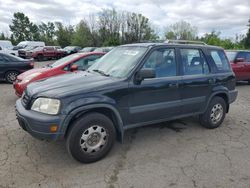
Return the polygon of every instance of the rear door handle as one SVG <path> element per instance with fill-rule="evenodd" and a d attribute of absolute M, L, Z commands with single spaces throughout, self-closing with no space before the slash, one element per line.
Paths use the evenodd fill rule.
<path fill-rule="evenodd" d="M 212 78 L 208 80 L 209 84 L 211 84 L 215 83 L 215 79 Z"/>

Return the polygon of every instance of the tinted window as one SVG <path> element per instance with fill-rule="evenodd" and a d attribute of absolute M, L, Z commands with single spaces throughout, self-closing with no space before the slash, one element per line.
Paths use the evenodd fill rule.
<path fill-rule="evenodd" d="M 221 50 L 212 50 L 210 51 L 211 55 L 211 56 L 216 66 L 218 71 L 226 71 L 230 70 L 230 66 L 224 52 Z"/>
<path fill-rule="evenodd" d="M 181 58 L 183 67 L 183 74 L 186 75 L 191 75 L 208 74 L 209 72 L 209 68 L 207 63 L 202 52 L 200 50 L 194 49 L 180 49 L 181 54 Z"/>
<path fill-rule="evenodd" d="M 247 52 L 246 57 L 246 61 L 250 63 L 250 52 Z"/>
<path fill-rule="evenodd" d="M 155 69 L 156 77 L 157 78 L 161 77 L 165 77 L 176 76 L 176 66 L 175 53 L 174 49 L 159 49 L 152 52 L 146 61 L 144 65 L 144 68 L 150 68 Z"/>

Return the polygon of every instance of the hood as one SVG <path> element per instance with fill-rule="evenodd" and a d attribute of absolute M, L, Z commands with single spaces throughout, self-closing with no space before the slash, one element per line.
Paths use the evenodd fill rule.
<path fill-rule="evenodd" d="M 42 73 L 45 72 L 51 68 L 46 68 L 48 67 L 44 68 L 35 68 L 27 71 L 19 75 L 18 75 L 17 79 L 19 80 L 23 80 L 25 77 L 30 75 L 34 73 L 40 73 L 38 72 Z"/>
<path fill-rule="evenodd" d="M 95 90 L 103 89 L 105 85 L 114 84 L 112 83 L 117 82 L 117 79 L 103 76 L 99 75 L 95 73 L 92 73 L 80 71 L 79 72 L 75 72 L 58 76 L 52 77 L 47 79 L 34 82 L 27 86 L 27 92 L 32 96 L 37 96 L 56 97 L 70 95 L 87 93 L 92 91 Z"/>

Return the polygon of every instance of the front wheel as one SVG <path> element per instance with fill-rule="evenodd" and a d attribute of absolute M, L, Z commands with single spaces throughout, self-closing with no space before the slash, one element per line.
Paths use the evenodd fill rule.
<path fill-rule="evenodd" d="M 116 136 L 116 132 L 112 122 L 108 117 L 102 114 L 98 113 L 90 113 L 80 118 L 73 124 L 71 129 L 67 137 L 66 143 L 68 152 L 70 153 L 73 158 L 80 162 L 85 163 L 89 163 L 97 161 L 106 156 L 112 147 Z"/>
<path fill-rule="evenodd" d="M 212 129 L 219 127 L 222 123 L 225 117 L 226 111 L 226 103 L 224 99 L 220 97 L 214 97 L 210 102 L 206 111 L 204 114 L 200 115 L 200 121 L 201 125 L 207 128 Z"/>

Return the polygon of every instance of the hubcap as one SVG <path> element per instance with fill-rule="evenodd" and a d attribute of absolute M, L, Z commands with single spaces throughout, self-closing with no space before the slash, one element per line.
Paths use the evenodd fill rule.
<path fill-rule="evenodd" d="M 102 149 L 103 147 L 107 142 L 107 134 L 106 129 L 98 125 L 93 125 L 84 131 L 81 137 L 80 141 L 80 145 L 83 151 L 87 153 L 93 153 L 98 151 Z"/>
<path fill-rule="evenodd" d="M 8 81 L 13 82 L 16 80 L 17 75 L 18 74 L 14 72 L 10 72 L 9 74 L 8 72 L 7 79 Z"/>
<path fill-rule="evenodd" d="M 210 117 L 213 124 L 214 124 L 218 123 L 221 119 L 223 115 L 223 108 L 221 104 L 218 104 L 214 105 L 211 111 L 211 113 Z"/>

